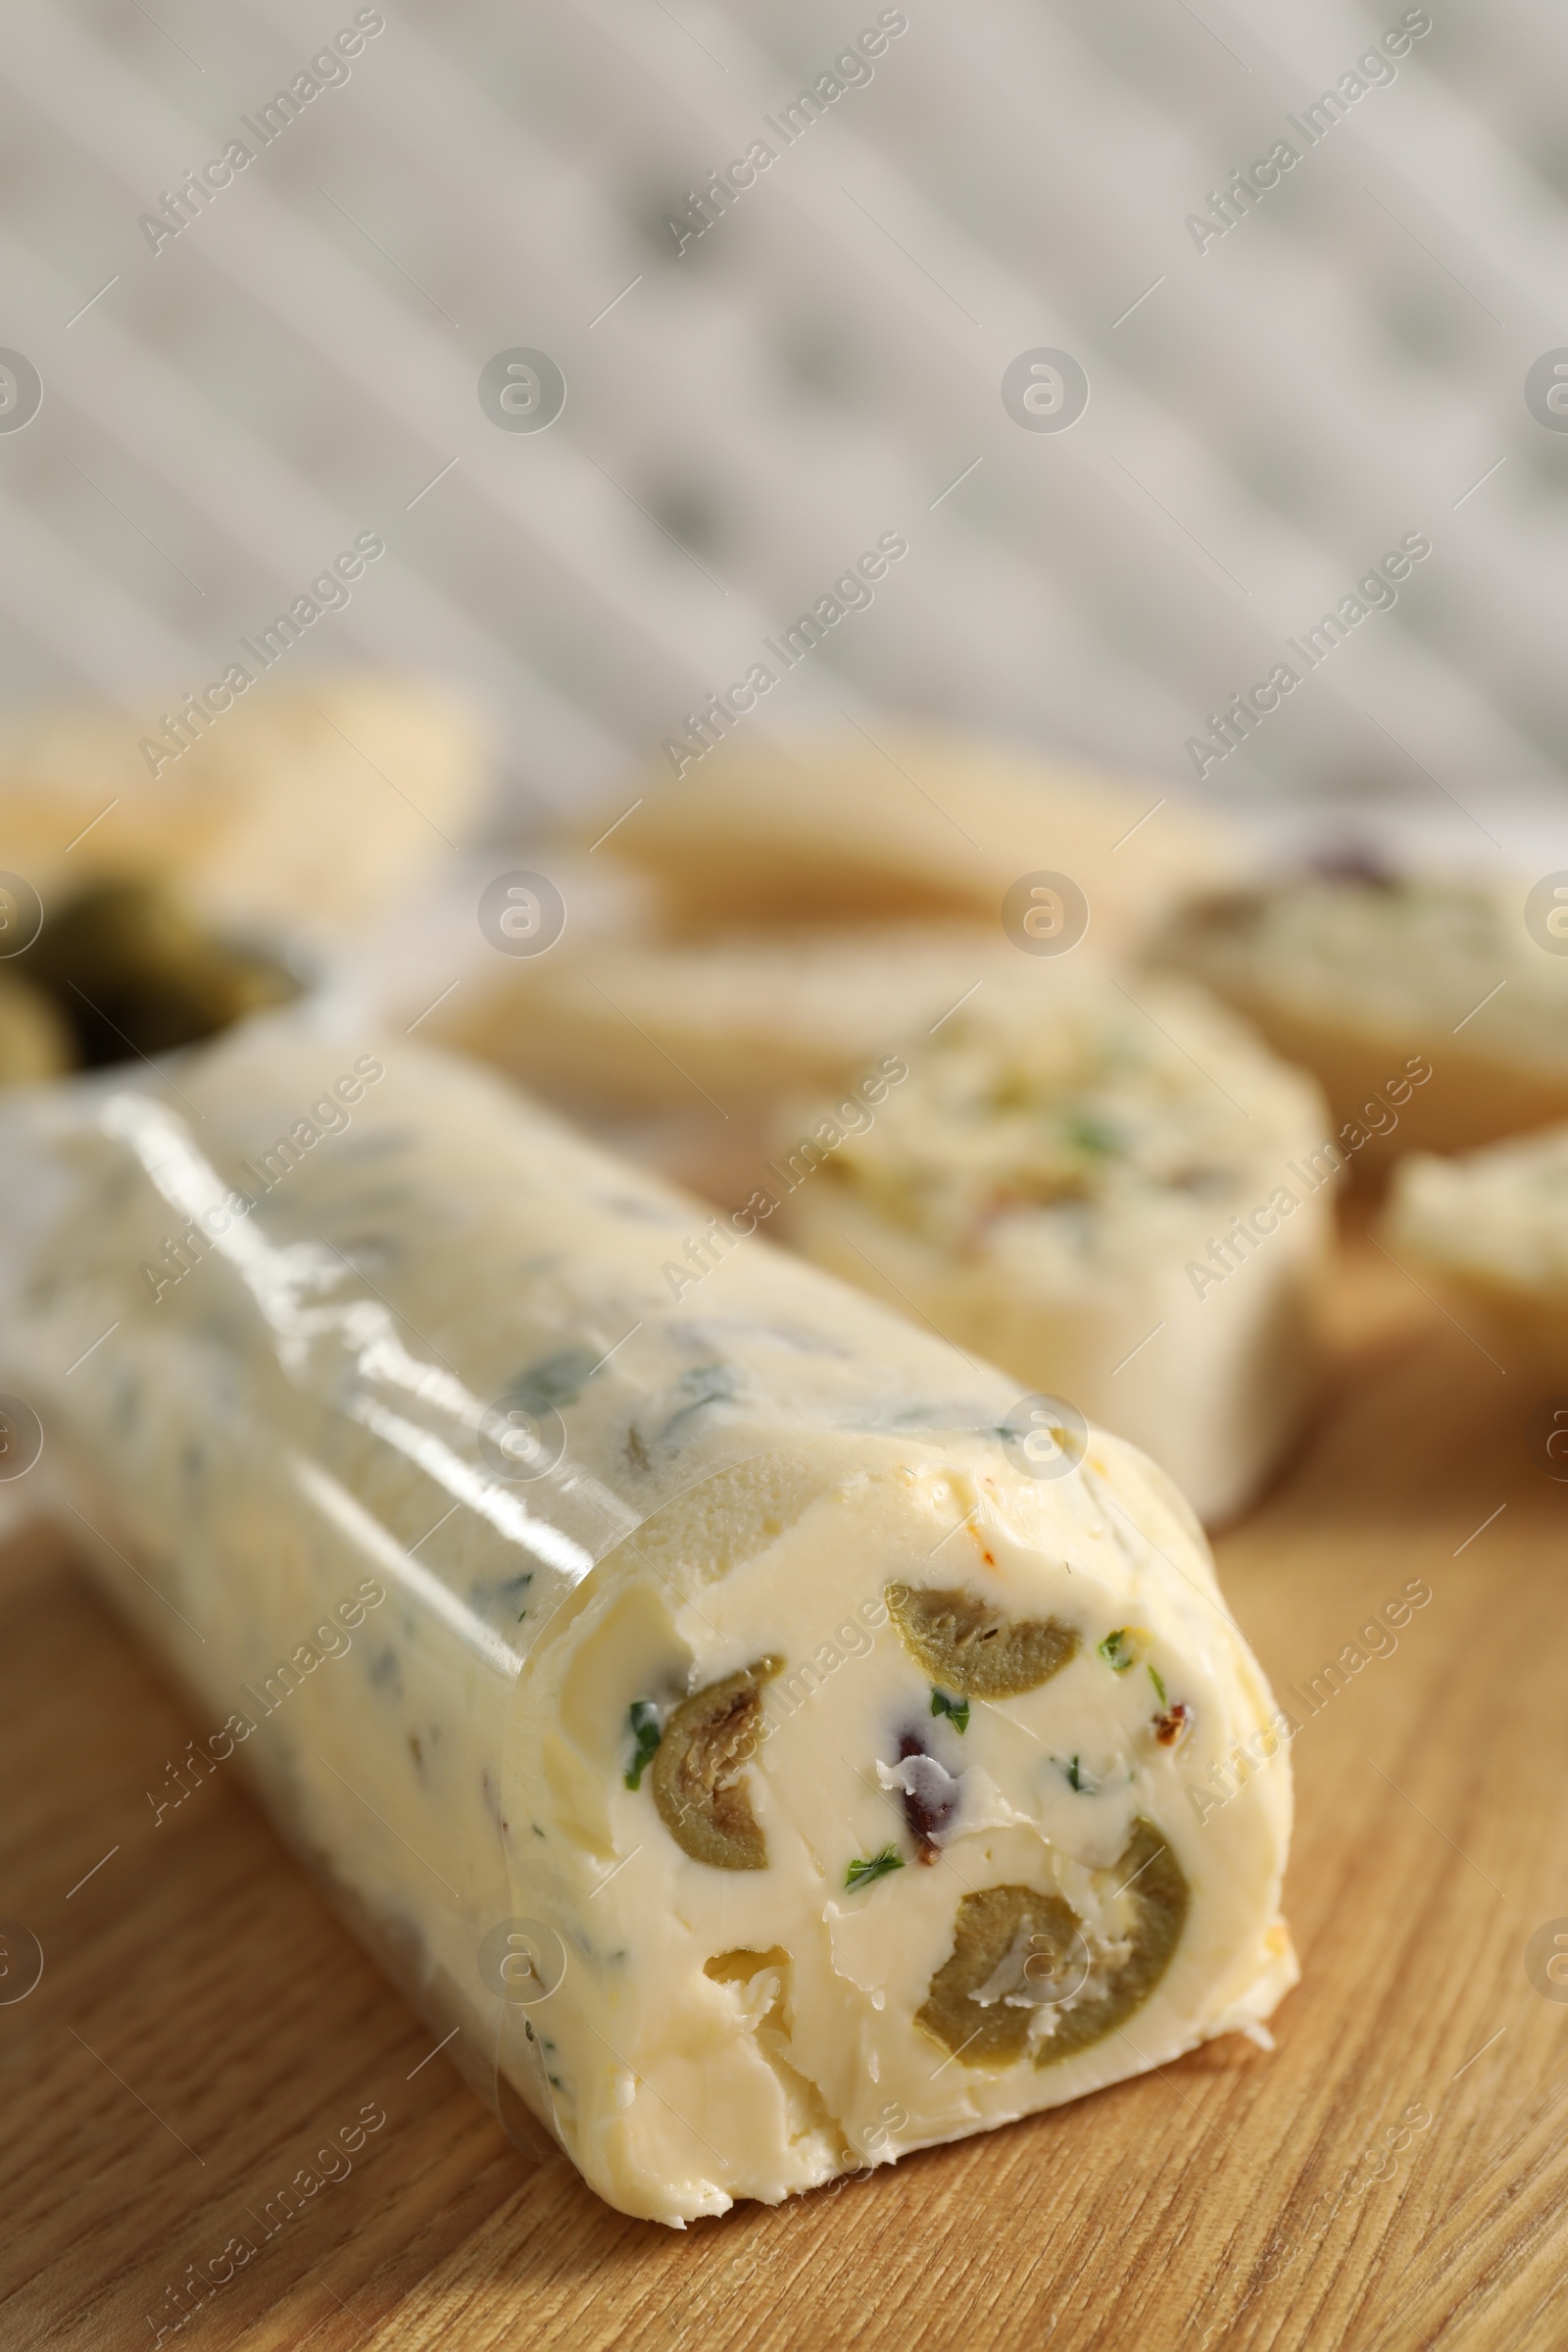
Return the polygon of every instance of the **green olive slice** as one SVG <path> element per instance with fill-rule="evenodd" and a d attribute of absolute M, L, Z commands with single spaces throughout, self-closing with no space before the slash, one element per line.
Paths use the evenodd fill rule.
<path fill-rule="evenodd" d="M 114 877 L 97 883 L 50 914 L 26 958 L 27 975 L 52 991 L 78 1034 L 86 1061 L 95 1065 L 120 1061 L 130 1052 L 153 1054 L 194 1042 L 297 994 L 297 982 L 275 959 L 210 935 L 178 899 L 153 883 Z"/>
<path fill-rule="evenodd" d="M 1075 1913 L 1063 1898 L 1011 1883 L 963 1896 L 956 1909 L 954 1953 L 932 1977 L 926 2000 L 914 2021 L 967 2066 L 1006 2066 L 1025 2055 L 1034 2009 L 998 2000 L 984 2006 L 973 1997 L 996 1975 L 1018 1942 L 1035 1942 L 1041 1949 L 1070 1945 L 1080 1927 Z"/>
<path fill-rule="evenodd" d="M 177 971 L 204 955 L 209 943 L 189 909 L 161 886 L 129 877 L 110 877 L 95 882 L 50 913 L 26 960 L 30 975 L 58 989 L 74 984 L 91 997 L 122 988 L 132 978 Z"/>
<path fill-rule="evenodd" d="M 948 1690 L 987 1700 L 1016 1696 L 1042 1686 L 1069 1662 L 1079 1646 L 1078 1631 L 1054 1619 L 1013 1621 L 993 1604 L 962 1589 L 920 1589 L 890 1583 L 883 1594 L 906 1645 L 931 1682 Z"/>
<path fill-rule="evenodd" d="M 761 1710 L 760 1686 L 781 1670 L 784 1660 L 770 1655 L 703 1689 L 682 1701 L 669 1717 L 651 1766 L 652 1794 L 662 1822 L 682 1850 L 694 1860 L 721 1869 L 754 1870 L 767 1867 L 765 1839 L 754 1817 L 743 1769 L 756 1752 Z"/>
<path fill-rule="evenodd" d="M 1003 1885 L 961 1897 L 956 1911 L 953 1954 L 935 1973 L 915 2023 L 968 2066 L 1006 2066 L 1026 2055 L 1037 2009 L 1050 2002 L 1053 1980 L 1072 1982 L 1065 1956 L 1083 1945 L 1082 1923 L 1064 1898 L 1018 1885 Z M 1033 2064 L 1048 2067 L 1077 2053 L 1123 2024 L 1149 1996 L 1164 1973 L 1184 1927 L 1190 1903 L 1190 1886 L 1162 1833 L 1139 1816 L 1114 1873 L 1135 1903 L 1130 1951 L 1109 1973 L 1102 1989 L 1083 1999 L 1073 1991 L 1056 2004 L 1053 2030 L 1035 2041 Z M 975 1998 L 1025 1943 L 1041 1955 L 1023 1964 L 1040 1992 L 1020 2000 Z"/>

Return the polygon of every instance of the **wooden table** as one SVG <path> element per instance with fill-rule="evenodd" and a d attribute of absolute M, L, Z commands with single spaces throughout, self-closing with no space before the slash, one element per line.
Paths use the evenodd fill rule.
<path fill-rule="evenodd" d="M 1558 2347 L 1568 2342 L 1561 2204 L 1568 2189 L 1568 1991 L 1544 1973 L 1554 1921 L 1568 1934 L 1568 1501 L 1529 1425 L 1536 1395 L 1361 1244 L 1347 1250 L 1333 1304 L 1333 1398 L 1288 1482 L 1219 1547 L 1226 1588 L 1277 1687 L 1305 1684 L 1409 1578 L 1432 1588 L 1391 1655 L 1368 1659 L 1294 1742 L 1299 1821 L 1286 1895 L 1304 1977 L 1277 2017 L 1274 2055 L 1236 2036 L 1085 2102 L 770 2211 L 748 2207 L 680 2234 L 610 2212 L 561 2160 L 520 2157 L 289 1862 L 230 1776 L 217 1776 L 154 1837 L 148 1798 L 190 1730 L 177 1701 L 80 1580 L 59 1539 L 35 1530 L 0 1561 L 0 1911 L 36 1936 L 45 1966 L 34 1991 L 0 2008 L 1 2345 L 136 2348 L 177 2315 L 167 2291 L 214 2255 L 365 2106 L 387 2120 L 171 2341 L 298 2347 Z"/>

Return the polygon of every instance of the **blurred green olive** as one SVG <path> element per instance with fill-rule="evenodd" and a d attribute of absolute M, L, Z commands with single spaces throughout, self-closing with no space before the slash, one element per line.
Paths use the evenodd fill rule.
<path fill-rule="evenodd" d="M 265 955 L 228 946 L 205 929 L 175 896 L 155 883 L 127 877 L 99 881 L 46 915 L 39 937 L 23 958 L 27 978 L 47 989 L 70 1023 L 78 1045 L 74 1058 L 92 1066 L 160 1054 L 210 1036 L 252 1013 L 285 1002 L 297 993 L 297 983 L 281 964 Z"/>
<path fill-rule="evenodd" d="M 209 951 L 206 935 L 179 902 L 156 884 L 129 878 L 113 878 L 94 883 L 75 897 L 46 911 L 43 927 L 25 958 L 28 975 L 58 990 L 75 988 L 90 997 L 123 988 L 134 975 L 176 972 Z"/>

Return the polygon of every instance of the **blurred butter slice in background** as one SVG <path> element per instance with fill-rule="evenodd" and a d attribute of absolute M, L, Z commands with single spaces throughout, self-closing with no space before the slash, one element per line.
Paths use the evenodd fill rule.
<path fill-rule="evenodd" d="M 1231 1518 L 1254 1497 L 1298 1430 L 1318 1377 L 1313 1299 L 1330 1245 L 1336 1159 L 1325 1148 L 1326 1109 L 1311 1079 L 1276 1060 L 1233 1015 L 1189 985 L 1142 981 L 1136 1002 L 1117 981 L 1086 970 L 1075 989 L 1058 992 L 1046 1021 L 1027 995 L 986 991 L 908 1056 L 908 1072 L 850 1122 L 827 1104 L 791 1106 L 777 1128 L 769 1173 L 785 1235 L 816 1261 L 1008 1370 L 1028 1394 L 1064 1398 L 1082 1415 L 1132 1440 L 1172 1476 L 1210 1525 Z"/>
<path fill-rule="evenodd" d="M 472 706 L 445 686 L 377 673 L 324 675 L 289 691 L 263 683 L 200 728 L 177 704 L 170 710 L 74 703 L 0 719 L 0 802 L 5 811 L 5 866 L 24 876 L 48 906 L 100 876 L 130 874 L 177 884 L 188 902 L 211 920 L 276 932 L 339 930 L 370 920 L 410 891 L 421 873 L 470 834 L 483 812 L 493 777 L 490 734 Z M 190 743 L 163 731 L 165 717 L 179 718 Z"/>
<path fill-rule="evenodd" d="M 567 905 L 565 931 L 547 955 L 482 957 L 424 1032 L 506 1068 L 631 1152 L 726 1204 L 748 1195 L 774 1107 L 787 1096 L 850 1085 L 891 1049 L 922 1040 L 980 990 L 1019 992 L 1044 1004 L 1060 985 L 1064 962 L 1003 919 L 1006 894 L 1041 874 L 1065 875 L 1087 905 L 1087 930 L 1065 939 L 1074 965 L 1125 950 L 1193 883 L 1213 888 L 1246 862 L 1241 837 L 1174 794 L 995 745 L 877 719 L 874 740 L 853 727 L 827 737 L 723 743 L 677 778 L 650 778 L 617 816 L 608 804 L 568 857 L 547 845 L 514 860 L 547 869 Z"/>
<path fill-rule="evenodd" d="M 1216 887 L 1244 863 L 1239 838 L 1221 819 L 1155 782 L 1129 779 L 987 741 L 878 722 L 874 742 L 857 728 L 815 740 L 722 742 L 680 776 L 650 780 L 643 797 L 604 840 L 604 852 L 657 878 L 673 921 L 689 927 L 965 914 L 995 918 L 1009 887 L 1031 871 L 1064 872 L 1087 895 L 1097 945 L 1120 947 L 1186 887 Z"/>
<path fill-rule="evenodd" d="M 526 1082 L 595 1106 L 667 1111 L 700 1107 L 702 1099 L 726 1111 L 750 1111 L 787 1092 L 837 1086 L 898 1041 L 920 1034 L 981 986 L 1028 981 L 1026 962 L 1001 934 L 976 924 L 931 922 L 734 932 L 704 939 L 564 939 L 558 952 L 528 967 L 507 1013 L 492 1005 L 492 1024 L 469 1040 Z"/>
<path fill-rule="evenodd" d="M 1401 1264 L 1436 1285 L 1457 1309 L 1468 1331 L 1478 1327 L 1506 1359 L 1505 1369 L 1568 1387 L 1568 1126 L 1560 1126 L 1452 1158 L 1413 1153 L 1396 1171 L 1383 1223 L 1384 1238 Z M 1547 1466 L 1568 1473 L 1567 1439 L 1551 1453 Z"/>
<path fill-rule="evenodd" d="M 1453 1152 L 1568 1117 L 1568 938 L 1556 943 L 1532 904 L 1538 890 L 1528 878 L 1383 873 L 1375 868 L 1364 873 L 1309 873 L 1194 899 L 1150 946 L 1151 963 L 1200 979 L 1250 1018 L 1278 1053 L 1315 1073 L 1328 1096 L 1337 1133 L 1357 1177 L 1385 1174 L 1391 1160 L 1408 1150 Z"/>
<path fill-rule="evenodd" d="M 422 1032 L 505 1069 L 628 1154 L 730 1207 L 753 1190 L 777 1103 L 786 1095 L 849 1087 L 901 1043 L 924 1036 L 956 1006 L 987 988 L 1024 989 L 1043 1004 L 1059 967 L 1021 956 L 998 929 L 965 922 L 774 928 L 676 940 L 637 929 L 638 904 L 621 899 L 619 927 L 611 928 L 616 894 L 606 884 L 637 880 L 624 868 L 564 884 L 571 919 L 558 948 L 452 998 Z"/>

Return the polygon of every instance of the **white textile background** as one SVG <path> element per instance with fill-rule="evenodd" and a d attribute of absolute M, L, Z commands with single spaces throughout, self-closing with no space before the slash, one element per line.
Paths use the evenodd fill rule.
<path fill-rule="evenodd" d="M 1568 336 L 1568 21 L 1539 0 L 1432 0 L 1431 10 L 1233 0 L 798 0 L 791 7 L 690 0 L 10 0 L 0 33 L 0 341 L 37 368 L 44 403 L 25 430 L 0 434 L 6 690 L 109 687 L 148 702 L 210 677 L 361 530 L 380 531 L 389 553 L 288 659 L 433 667 L 471 681 L 502 712 L 514 807 L 610 800 L 700 700 L 732 680 L 881 533 L 906 535 L 910 553 L 758 710 L 758 729 L 895 708 L 1022 735 L 1195 783 L 1189 741 L 1409 533 L 1433 551 L 1204 781 L 1241 808 L 1398 795 L 1485 850 L 1467 809 L 1555 788 L 1568 740 L 1563 516 L 1568 442 L 1525 377 Z M 566 407 L 547 432 L 500 430 L 477 397 L 485 362 L 514 347 L 547 352 L 566 378 Z M 1001 398 L 1007 364 L 1040 347 L 1068 352 L 1088 375 L 1089 407 L 1068 431 L 1023 430 Z M 241 128 L 366 13 L 385 23 L 265 144 Z M 667 223 L 759 137 L 777 153 L 699 239 Z M 163 238 L 141 220 L 235 137 L 256 154 Z M 1285 139 L 1299 156 L 1219 234 L 1212 197 Z M 887 17 L 907 21 L 862 70 L 833 63 Z M 1376 78 L 1355 64 L 1415 21 L 1429 24 Z M 780 111 L 816 87 L 815 120 L 786 144 Z M 1309 141 L 1300 118 L 1327 91 L 1341 96 Z"/>

